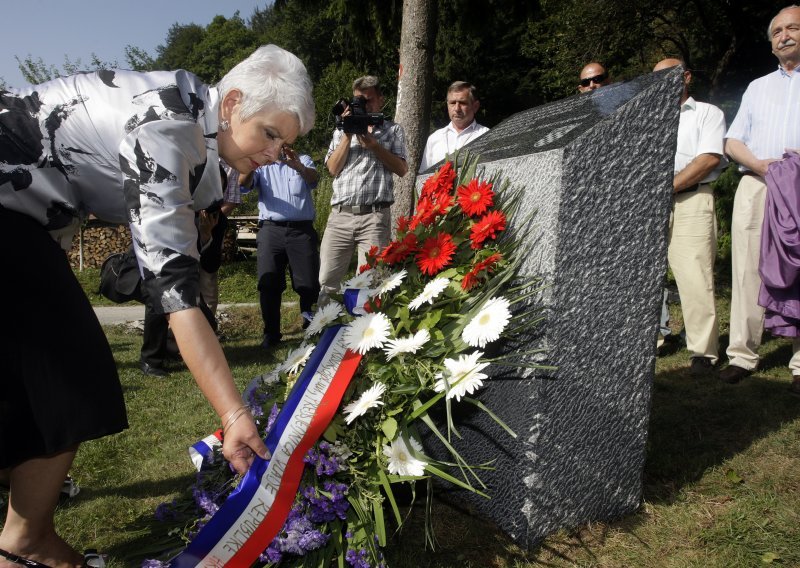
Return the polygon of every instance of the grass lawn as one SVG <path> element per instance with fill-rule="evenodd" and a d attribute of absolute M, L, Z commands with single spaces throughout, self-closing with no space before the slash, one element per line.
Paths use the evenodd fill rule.
<path fill-rule="evenodd" d="M 679 348 L 657 360 L 646 465 L 644 503 L 638 511 L 614 522 L 595 523 L 550 535 L 537 550 L 522 551 L 490 524 L 442 503 L 433 508 L 439 548 L 425 552 L 421 510 L 393 540 L 387 552 L 391 567 L 519 567 L 550 566 L 646 567 L 655 566 L 749 567 L 772 563 L 782 566 L 800 566 L 800 399 L 788 395 L 790 342 L 771 338 L 762 347 L 762 370 L 734 387 L 710 378 L 695 379 L 688 375 L 688 354 Z M 83 444 L 71 473 L 83 489 L 78 497 L 62 505 L 56 514 L 59 531 L 79 548 L 96 547 L 112 555 L 111 567 L 134 566 L 162 549 L 162 538 L 170 528 L 152 519 L 156 505 L 173 499 L 191 485 L 194 473 L 185 448 L 217 427 L 215 417 L 186 370 L 178 367 L 166 380 L 141 376 L 137 366 L 141 337 L 120 327 L 107 328 L 125 392 L 130 428 L 121 434 Z M 239 386 L 283 360 L 287 348 L 300 338 L 300 318 L 297 308 L 286 308 L 283 323 L 286 346 L 274 352 L 260 349 L 260 316 L 256 307 L 232 308 L 223 330 L 228 340 L 223 345 Z M 220 300 L 256 302 L 252 266 L 230 266 L 232 286 L 224 285 Z M 727 337 L 727 292 L 722 290 L 720 304 L 724 348 Z M 674 308 L 675 330 L 680 329 L 679 308 Z"/>

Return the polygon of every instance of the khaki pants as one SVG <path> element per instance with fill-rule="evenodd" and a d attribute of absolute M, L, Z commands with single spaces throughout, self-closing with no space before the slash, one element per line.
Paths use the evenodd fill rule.
<path fill-rule="evenodd" d="M 764 309 L 757 304 L 761 283 L 758 269 L 760 254 L 761 231 L 764 215 L 764 208 L 766 196 L 766 186 L 763 178 L 751 175 L 744 175 L 741 180 L 735 194 L 731 229 L 732 251 L 732 288 L 730 326 L 730 343 L 726 352 L 731 364 L 749 370 L 754 370 L 758 367 L 759 357 L 757 351 L 761 341 L 764 319 Z M 789 365 L 793 375 L 800 375 L 800 339 L 794 339 L 793 344 L 793 355 Z"/>
<path fill-rule="evenodd" d="M 687 348 L 692 357 L 705 357 L 716 363 L 718 356 L 718 325 L 715 302 L 714 263 L 716 252 L 716 221 L 713 192 L 710 185 L 702 184 L 696 192 L 675 194 L 670 221 L 668 258 L 679 292 L 686 336 Z"/>
<path fill-rule="evenodd" d="M 366 255 L 372 246 L 385 247 L 389 242 L 391 234 L 391 212 L 389 206 L 377 211 L 359 215 L 338 210 L 337 206 L 333 206 L 324 232 L 320 250 L 320 267 L 319 282 L 321 288 L 318 307 L 325 305 L 331 293 L 338 292 L 342 282 L 349 269 L 354 250 L 358 248 L 358 267 L 366 263 Z"/>

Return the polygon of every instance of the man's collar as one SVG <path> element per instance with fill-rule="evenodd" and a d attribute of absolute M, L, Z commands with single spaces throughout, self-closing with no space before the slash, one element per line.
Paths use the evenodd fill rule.
<path fill-rule="evenodd" d="M 476 119 L 473 119 L 472 123 L 460 132 L 458 132 L 452 122 L 452 121 L 448 124 L 447 129 L 448 129 L 459 135 L 463 133 L 467 133 L 477 128 L 477 123 Z"/>
<path fill-rule="evenodd" d="M 779 64 L 778 69 L 781 75 L 785 77 L 790 77 L 790 78 L 795 74 L 795 70 L 796 72 L 798 68 L 797 66 L 793 71 L 789 71 L 785 70 L 783 66 Z"/>
<path fill-rule="evenodd" d="M 687 98 L 687 99 L 681 106 L 681 110 L 687 109 L 692 110 L 696 110 L 696 101 L 691 96 Z"/>

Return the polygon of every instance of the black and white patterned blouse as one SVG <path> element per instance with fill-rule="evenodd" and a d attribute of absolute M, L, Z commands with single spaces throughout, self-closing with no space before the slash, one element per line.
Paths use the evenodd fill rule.
<path fill-rule="evenodd" d="M 74 75 L 13 92 L 0 91 L 0 206 L 29 215 L 46 227 L 57 238 L 64 233 L 71 234 L 89 214 L 110 222 L 129 222 L 147 292 L 156 308 L 168 313 L 195 306 L 198 254 L 195 212 L 223 199 L 216 136 L 218 124 L 218 96 L 216 88 L 207 86 L 187 71 L 142 73 L 112 70 Z"/>

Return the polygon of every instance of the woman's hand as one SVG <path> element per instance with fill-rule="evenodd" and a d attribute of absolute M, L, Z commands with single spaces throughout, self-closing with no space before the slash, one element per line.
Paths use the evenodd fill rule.
<path fill-rule="evenodd" d="M 224 433 L 222 450 L 225 457 L 239 474 L 244 474 L 252 464 L 256 454 L 263 459 L 269 459 L 271 455 L 261 439 L 250 414 L 246 412 L 241 418 L 233 421 Z"/>

